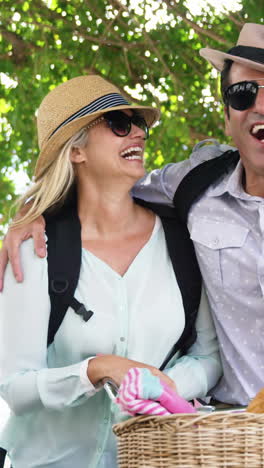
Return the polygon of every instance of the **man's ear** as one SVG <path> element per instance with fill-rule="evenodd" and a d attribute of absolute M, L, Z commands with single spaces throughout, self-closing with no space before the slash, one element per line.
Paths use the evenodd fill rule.
<path fill-rule="evenodd" d="M 229 108 L 227 107 L 225 107 L 224 110 L 225 127 L 225 132 L 226 136 L 233 136 L 231 135 L 230 122 L 230 115 Z"/>
<path fill-rule="evenodd" d="M 73 147 L 71 151 L 70 159 L 72 163 L 81 163 L 85 161 L 86 160 L 85 153 L 84 149 L 79 147 Z"/>

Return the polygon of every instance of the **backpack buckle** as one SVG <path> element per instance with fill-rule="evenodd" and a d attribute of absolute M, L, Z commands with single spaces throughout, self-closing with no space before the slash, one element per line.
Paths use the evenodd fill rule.
<path fill-rule="evenodd" d="M 79 305 L 81 306 L 74 312 L 78 315 L 80 315 L 82 316 L 84 321 L 86 322 L 92 317 L 93 313 L 91 310 L 87 310 L 83 304 Z"/>
<path fill-rule="evenodd" d="M 80 303 L 74 296 L 69 304 L 71 308 L 72 307 L 76 314 L 81 316 L 86 323 L 90 318 L 91 318 L 94 313 L 92 310 L 87 310 L 84 305 L 85 304 Z"/>

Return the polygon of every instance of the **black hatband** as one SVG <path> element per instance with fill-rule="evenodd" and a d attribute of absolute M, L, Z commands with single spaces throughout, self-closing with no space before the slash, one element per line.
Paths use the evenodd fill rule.
<path fill-rule="evenodd" d="M 262 48 L 258 48 L 246 46 L 236 46 L 232 48 L 226 53 L 243 58 L 260 63 L 264 63 L 264 49 Z"/>
<path fill-rule="evenodd" d="M 122 105 L 126 105 L 131 106 L 123 97 L 123 96 L 117 93 L 110 93 L 95 100 L 91 103 L 85 106 L 69 117 L 63 122 L 53 131 L 49 137 L 50 138 L 62 127 L 78 118 L 82 117 L 86 115 L 91 114 L 98 111 Z"/>

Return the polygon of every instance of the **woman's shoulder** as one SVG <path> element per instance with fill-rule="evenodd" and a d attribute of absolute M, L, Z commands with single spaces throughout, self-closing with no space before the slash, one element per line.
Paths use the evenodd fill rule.
<path fill-rule="evenodd" d="M 20 251 L 20 258 L 23 275 L 23 281 L 18 283 L 14 276 L 10 262 L 7 266 L 4 278 L 4 287 L 2 292 L 0 295 L 0 307 L 9 308 L 15 310 L 17 306 L 21 306 L 30 308 L 31 301 L 39 301 L 41 297 L 43 300 L 48 294 L 48 276 L 47 259 L 38 257 L 35 252 L 33 239 L 28 239 L 21 244 Z"/>
<path fill-rule="evenodd" d="M 28 240 L 23 241 L 20 247 L 21 262 L 26 262 L 24 263 L 33 262 L 40 262 L 44 263 L 48 260 L 47 259 L 46 257 L 42 258 L 37 255 L 34 248 L 34 243 L 33 238 L 26 239 Z M 46 240 L 47 242 L 47 238 L 45 235 Z"/>
<path fill-rule="evenodd" d="M 26 240 L 21 244 L 20 249 L 20 258 L 24 279 L 22 284 L 34 280 L 38 278 L 43 279 L 43 277 L 47 275 L 47 258 L 42 258 L 38 257 L 34 249 L 34 242 L 32 238 Z M 15 282 L 10 262 L 7 267 L 6 274 L 5 283 L 7 281 Z"/>

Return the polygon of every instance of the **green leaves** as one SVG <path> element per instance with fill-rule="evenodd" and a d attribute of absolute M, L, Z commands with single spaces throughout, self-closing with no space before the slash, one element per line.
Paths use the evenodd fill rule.
<path fill-rule="evenodd" d="M 198 140 L 211 136 L 224 141 L 222 108 L 217 81 L 211 67 L 199 54 L 199 49 L 206 46 L 226 50 L 236 43 L 239 30 L 245 21 L 264 22 L 264 5 L 251 0 L 242 0 L 243 9 L 236 12 L 224 12 L 216 17 L 213 6 L 205 8 L 197 16 L 186 8 L 186 1 L 180 0 L 155 1 L 151 0 L 35 0 L 19 1 L 2 0 L 0 24 L 0 114 L 1 135 L 0 140 L 0 213 L 7 219 L 10 202 L 7 198 L 15 199 L 15 189 L 10 168 L 17 171 L 21 164 L 27 163 L 27 171 L 31 176 L 38 151 L 35 123 L 35 113 L 42 99 L 48 91 L 61 82 L 78 75 L 88 73 L 98 73 L 126 90 L 128 97 L 161 107 L 162 113 L 161 125 L 152 130 L 147 149 L 147 167 L 152 168 L 187 157 L 191 148 Z M 201 2 L 196 0 L 195 7 Z"/>

